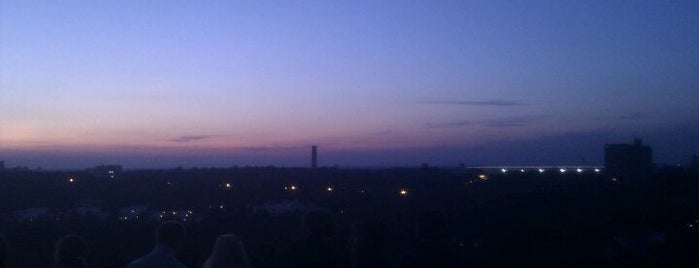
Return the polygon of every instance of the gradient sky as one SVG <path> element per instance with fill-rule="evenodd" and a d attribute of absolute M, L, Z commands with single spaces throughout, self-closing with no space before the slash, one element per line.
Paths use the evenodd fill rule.
<path fill-rule="evenodd" d="M 526 164 L 601 163 L 604 142 L 629 142 L 637 136 L 655 148 L 657 163 L 687 161 L 699 148 L 699 1 L 206 1 L 0 1 L 0 156 L 8 165 L 50 168 L 80 168 L 102 163 L 122 163 L 128 168 L 179 166 L 279 165 L 294 166 L 307 165 L 310 144 L 320 145 L 321 164 L 351 166 L 416 165 L 425 161 L 437 165 L 475 164 Z"/>

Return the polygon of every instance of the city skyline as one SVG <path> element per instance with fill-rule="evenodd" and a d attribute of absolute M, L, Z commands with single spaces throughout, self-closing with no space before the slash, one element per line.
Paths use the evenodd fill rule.
<path fill-rule="evenodd" d="M 357 1 L 352 3 L 280 2 L 198 3 L 159 1 L 71 2 L 13 2 L 0 0 L 0 158 L 9 166 L 56 168 L 81 168 L 114 162 L 129 167 L 213 166 L 250 165 L 308 166 L 308 148 L 316 144 L 322 149 L 318 166 L 403 166 L 424 163 L 452 167 L 462 162 L 478 164 L 551 164 L 602 163 L 604 144 L 640 138 L 653 147 L 658 164 L 686 162 L 699 151 L 699 77 L 699 14 L 697 1 L 627 3 L 619 1 L 568 3 L 538 1 L 525 3 L 483 2 L 418 3 Z"/>

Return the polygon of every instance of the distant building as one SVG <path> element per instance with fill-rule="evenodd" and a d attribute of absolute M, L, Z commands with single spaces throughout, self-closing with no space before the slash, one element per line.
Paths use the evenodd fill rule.
<path fill-rule="evenodd" d="M 317 147 L 318 146 L 314 145 L 312 147 L 311 164 L 312 169 L 313 168 L 317 168 Z"/>
<path fill-rule="evenodd" d="M 115 179 L 119 177 L 119 176 L 122 171 L 122 166 L 120 165 L 100 165 L 93 168 L 89 169 L 88 168 L 88 172 L 97 178 Z"/>
<path fill-rule="evenodd" d="M 605 166 L 606 172 L 617 179 L 628 180 L 634 180 L 648 178 L 652 170 L 652 151 L 651 147 L 643 145 L 641 139 L 635 139 L 633 144 L 605 144 Z"/>

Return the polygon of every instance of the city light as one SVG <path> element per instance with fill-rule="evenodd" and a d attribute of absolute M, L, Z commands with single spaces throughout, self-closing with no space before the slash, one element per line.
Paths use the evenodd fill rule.
<path fill-rule="evenodd" d="M 230 183 L 226 183 L 225 186 L 227 188 L 231 188 L 231 184 Z"/>
<path fill-rule="evenodd" d="M 75 179 L 74 178 L 70 178 L 69 177 L 68 182 L 71 183 L 75 182 Z"/>
<path fill-rule="evenodd" d="M 488 179 L 486 175 L 485 174 L 481 174 L 478 176 L 480 180 L 486 180 Z"/>
<path fill-rule="evenodd" d="M 507 171 L 507 169 L 503 169 L 505 168 L 501 169 L 501 171 L 502 173 L 506 173 Z"/>
<path fill-rule="evenodd" d="M 408 191 L 404 189 L 401 189 L 399 192 L 399 194 L 404 196 L 408 194 Z"/>
<path fill-rule="evenodd" d="M 595 173 L 599 173 L 600 171 L 600 169 L 595 168 L 594 171 Z"/>
<path fill-rule="evenodd" d="M 558 171 L 560 171 L 560 173 L 565 173 L 566 171 L 566 169 L 562 168 Z"/>
<path fill-rule="evenodd" d="M 579 168 L 575 170 L 579 173 L 582 173 L 583 171 L 584 170 Z"/>
<path fill-rule="evenodd" d="M 334 189 L 331 187 L 327 187 L 327 191 L 330 192 L 332 192 Z"/>
<path fill-rule="evenodd" d="M 545 171 L 545 170 L 540 168 L 539 170 L 538 168 L 538 172 L 540 173 L 544 173 Z"/>
<path fill-rule="evenodd" d="M 526 171 L 524 169 L 520 169 L 520 172 L 523 173 Z"/>
<path fill-rule="evenodd" d="M 297 190 L 297 187 L 295 185 L 292 185 L 288 186 L 284 186 L 284 189 L 287 190 L 293 191 Z"/>

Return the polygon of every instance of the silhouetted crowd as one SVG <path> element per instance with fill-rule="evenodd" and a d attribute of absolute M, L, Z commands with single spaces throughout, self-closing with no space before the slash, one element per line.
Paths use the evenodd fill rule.
<path fill-rule="evenodd" d="M 343 245 L 335 240 L 336 226 L 331 214 L 324 210 L 313 210 L 306 213 L 303 218 L 304 238 L 279 249 L 273 262 L 273 267 L 464 267 L 465 261 L 459 246 L 450 236 L 444 215 L 436 211 L 426 211 L 419 214 L 416 218 L 415 242 L 409 249 L 397 254 L 390 250 L 392 242 L 388 234 L 391 227 L 379 221 L 367 221 L 354 224 L 350 232 L 348 245 Z M 155 233 L 155 245 L 152 251 L 128 264 L 127 268 L 187 268 L 178 259 L 178 253 L 184 248 L 187 235 L 184 225 L 175 221 L 167 221 L 158 226 Z M 252 267 L 243 241 L 237 235 L 228 233 L 218 236 L 209 257 L 204 261 L 202 268 L 239 268 Z M 77 235 L 66 235 L 55 243 L 54 268 L 83 268 L 90 267 L 87 261 L 88 246 L 84 239 Z M 0 235 L 0 268 L 7 268 L 7 243 Z"/>

